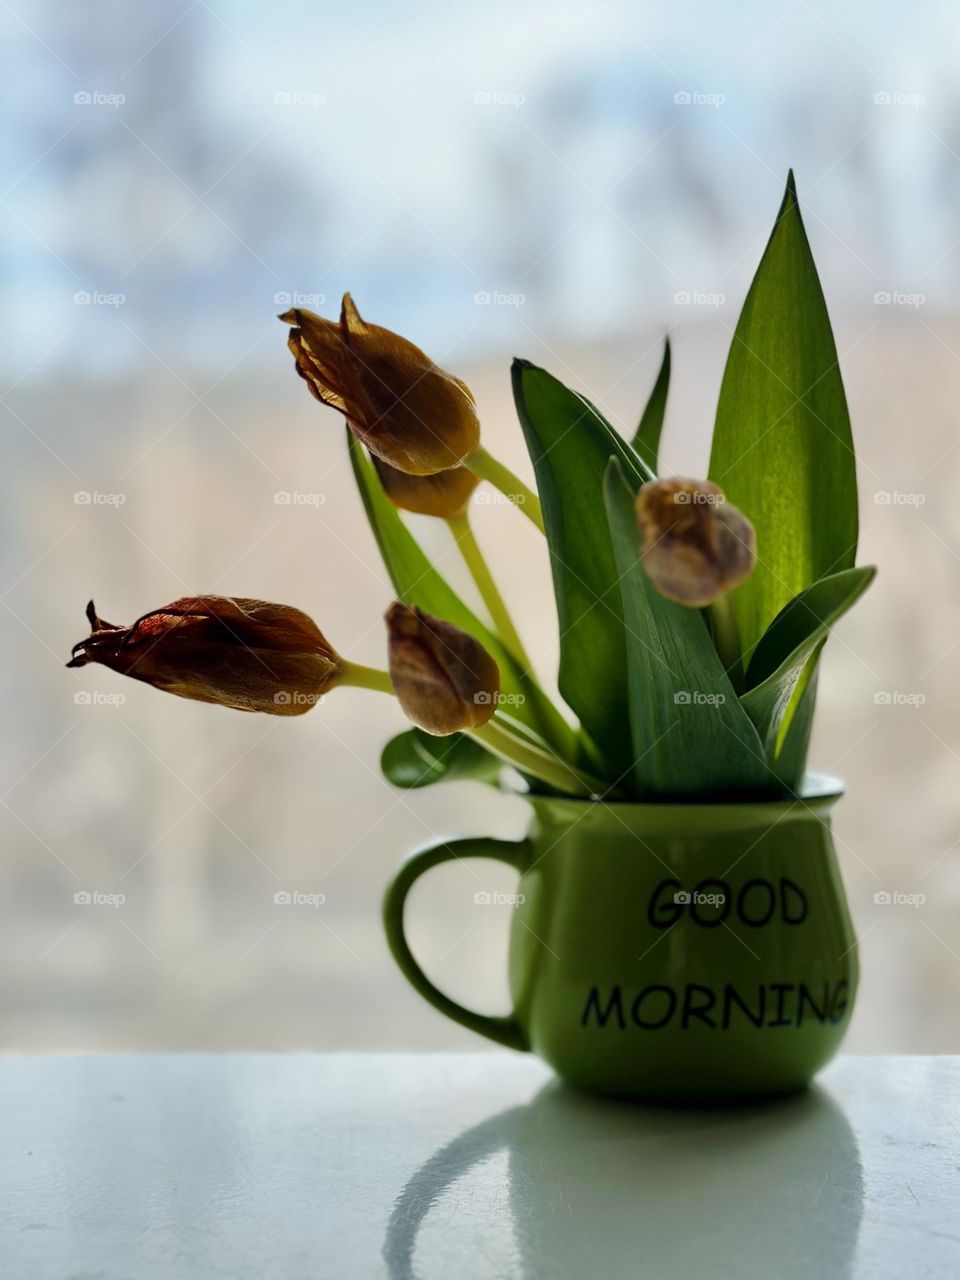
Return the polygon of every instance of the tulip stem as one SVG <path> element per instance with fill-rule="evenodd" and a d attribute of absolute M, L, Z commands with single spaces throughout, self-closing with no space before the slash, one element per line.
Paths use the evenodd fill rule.
<path fill-rule="evenodd" d="M 504 644 L 526 673 L 531 670 L 531 664 L 504 600 L 499 590 L 476 538 L 467 513 L 448 518 L 447 522 L 484 602 Z"/>
<path fill-rule="evenodd" d="M 484 447 L 479 446 L 463 460 L 463 464 L 478 477 L 491 483 L 536 525 L 540 532 L 544 533 L 544 527 L 540 501 L 537 495 L 508 468 L 491 455 Z"/>
<path fill-rule="evenodd" d="M 341 675 L 339 683 L 342 685 L 363 688 L 390 694 L 395 694 L 388 672 L 361 664 L 352 663 L 341 659 Z"/>
<path fill-rule="evenodd" d="M 504 762 L 566 794 L 582 797 L 602 794 L 610 790 L 603 782 L 579 771 L 544 744 L 529 740 L 520 726 L 515 727 L 496 713 L 485 725 L 464 732 Z M 395 695 L 389 672 L 342 660 L 340 685 L 358 687 Z"/>
<path fill-rule="evenodd" d="M 496 715 L 484 725 L 474 730 L 467 730 L 467 734 L 509 765 L 550 785 L 563 793 L 584 798 L 610 791 L 606 784 L 578 771 L 568 762 L 548 749 L 524 740 Z"/>
<path fill-rule="evenodd" d="M 724 593 L 710 604 L 709 610 L 715 647 L 728 676 L 735 688 L 739 689 L 742 681 L 742 671 L 739 633 L 730 593 Z"/>

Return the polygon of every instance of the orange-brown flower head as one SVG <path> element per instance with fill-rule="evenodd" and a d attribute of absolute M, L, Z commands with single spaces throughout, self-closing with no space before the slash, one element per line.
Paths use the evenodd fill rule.
<path fill-rule="evenodd" d="M 183 598 L 144 615 L 129 627 L 113 625 L 98 617 L 92 600 L 86 608 L 92 634 L 74 647 L 69 668 L 96 662 L 178 696 L 238 709 L 278 715 L 298 715 L 308 711 L 339 680 L 342 662 L 309 616 L 294 608 L 259 600 L 209 595 Z"/>
<path fill-rule="evenodd" d="M 385 492 L 392 503 L 399 509 L 414 513 L 449 519 L 464 515 L 475 489 L 480 482 L 478 477 L 465 467 L 459 466 L 427 476 L 412 475 L 398 470 L 374 455 L 373 463 Z"/>
<path fill-rule="evenodd" d="M 279 318 L 292 326 L 288 343 L 300 374 L 317 400 L 343 413 L 353 431 L 375 455 L 398 470 L 414 475 L 428 475 L 458 466 L 479 445 L 479 423 L 472 394 L 463 382 L 439 368 L 414 344 L 387 329 L 363 321 L 349 294 L 344 295 L 339 323 L 323 319 L 308 310 L 293 308 Z"/>
<path fill-rule="evenodd" d="M 396 601 L 386 613 L 390 678 L 404 713 L 423 730 L 437 736 L 481 727 L 493 716 L 499 697 L 500 679 L 497 663 L 474 637 L 453 625 Z"/>
<path fill-rule="evenodd" d="M 654 585 L 664 597 L 690 607 L 703 607 L 742 582 L 751 574 L 756 562 L 756 540 L 752 524 L 736 507 L 726 502 L 724 493 L 715 483 L 676 477 L 654 481 L 642 486 L 636 498 L 637 520 L 642 539 L 641 563 Z"/>

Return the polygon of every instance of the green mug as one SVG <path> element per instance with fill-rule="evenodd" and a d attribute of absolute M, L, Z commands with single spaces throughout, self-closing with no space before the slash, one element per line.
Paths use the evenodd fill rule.
<path fill-rule="evenodd" d="M 441 1013 L 500 1044 L 540 1055 L 567 1083 L 594 1092 L 650 1102 L 728 1102 L 787 1092 L 805 1085 L 835 1052 L 848 1026 L 857 984 L 856 944 L 832 841 L 829 814 L 843 789 L 831 779 L 810 779 L 799 799 L 723 804 L 616 804 L 532 796 L 533 822 L 526 838 L 516 843 L 483 837 L 455 840 L 419 851 L 406 860 L 384 895 L 383 918 L 391 952 L 413 987 Z M 422 874 L 444 861 L 489 857 L 515 867 L 520 876 L 511 929 L 509 975 L 513 1012 L 502 1018 L 468 1010 L 438 989 L 416 962 L 404 933 L 404 904 L 410 888 Z"/>

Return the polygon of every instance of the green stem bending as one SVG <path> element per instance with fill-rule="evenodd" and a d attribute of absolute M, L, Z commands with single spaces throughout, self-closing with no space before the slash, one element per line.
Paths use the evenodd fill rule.
<path fill-rule="evenodd" d="M 739 633 L 730 593 L 725 593 L 716 599 L 709 607 L 714 643 L 727 674 L 735 688 L 739 690 L 742 683 L 742 668 Z"/>
<path fill-rule="evenodd" d="M 491 455 L 483 446 L 479 445 L 474 451 L 464 459 L 463 464 L 478 477 L 491 483 L 534 523 L 541 533 L 545 532 L 540 501 L 537 495 L 508 468 Z"/>
<path fill-rule="evenodd" d="M 528 740 L 496 715 L 480 728 L 464 731 L 472 738 L 505 762 L 566 794 L 584 798 L 609 792 L 609 788 L 602 781 L 580 771 L 546 746 Z M 388 672 L 341 659 L 340 685 L 358 687 L 395 695 Z"/>
<path fill-rule="evenodd" d="M 579 771 L 561 757 L 532 743 L 521 740 L 495 716 L 479 729 L 467 730 L 467 735 L 510 765 L 569 795 L 584 798 L 610 791 L 606 784 Z"/>
<path fill-rule="evenodd" d="M 339 682 L 343 686 L 364 688 L 393 695 L 394 691 L 388 672 L 361 664 L 355 664 L 341 658 L 341 674 Z"/>
<path fill-rule="evenodd" d="M 504 600 L 494 579 L 473 531 L 468 514 L 463 514 L 449 518 L 447 522 L 502 641 L 526 673 L 531 670 L 531 664 Z"/>

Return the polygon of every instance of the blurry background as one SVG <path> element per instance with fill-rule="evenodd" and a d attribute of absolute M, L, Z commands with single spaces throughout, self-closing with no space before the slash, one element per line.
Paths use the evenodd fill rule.
<path fill-rule="evenodd" d="M 7 321 L 0 356 L 5 454 L 0 628 L 4 647 L 0 1037 L 6 1047 L 483 1047 L 419 1001 L 390 962 L 377 918 L 382 887 L 403 854 L 440 834 L 521 833 L 525 806 L 468 783 L 403 795 L 378 777 L 377 751 L 401 720 L 387 698 L 346 691 L 300 721 L 273 721 L 175 700 L 96 668 L 63 670 L 91 594 L 105 617 L 121 623 L 179 595 L 206 591 L 266 597 L 303 606 L 349 658 L 382 664 L 382 613 L 391 593 L 353 491 L 339 418 L 318 408 L 295 377 L 275 313 L 297 302 L 332 315 L 348 287 L 365 315 L 407 334 L 475 387 L 489 445 L 529 476 L 509 396 L 508 357 L 526 355 L 590 395 L 625 432 L 634 427 L 670 332 L 675 365 L 664 447 L 668 469 L 704 474 L 711 421 L 730 334 L 792 166 L 835 326 L 859 450 L 864 560 L 881 564 L 880 580 L 827 647 L 811 763 L 848 781 L 837 821 L 840 855 L 862 944 L 864 980 L 848 1048 L 864 1051 L 957 1051 L 960 879 L 958 386 L 960 382 L 960 27 L 954 5 L 874 3 L 492 3 L 456 7 L 433 0 L 328 3 L 162 0 L 150 5 L 12 0 L 1 7 L 8 120 L 1 138 L 0 241 Z M 510 890 L 510 873 L 486 866 L 437 870 L 411 900 L 412 931 L 425 964 L 454 995 L 491 1010 L 504 1005 L 507 908 L 475 906 L 477 888 Z M 489 502 L 476 504 L 476 526 L 547 681 L 558 648 L 544 548 L 525 520 Z M 470 593 L 442 530 L 419 528 L 431 554 Z M 282 891 L 325 895 L 322 907 L 274 905 Z M 881 892 L 924 895 L 922 906 L 875 904 Z M 121 906 L 74 903 L 82 892 L 125 895 Z"/>

